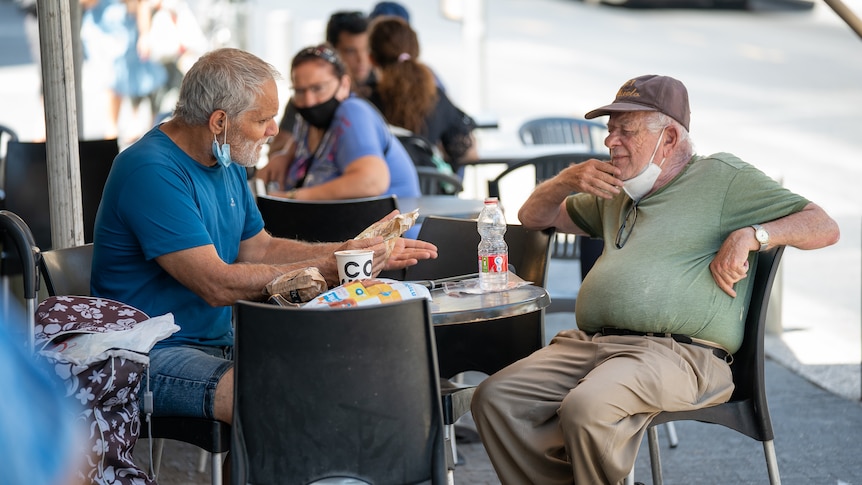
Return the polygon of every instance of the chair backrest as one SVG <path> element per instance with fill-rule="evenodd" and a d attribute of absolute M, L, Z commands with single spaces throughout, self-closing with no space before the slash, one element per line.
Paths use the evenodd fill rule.
<path fill-rule="evenodd" d="M 15 141 L 8 144 L 5 170 L 6 208 L 20 215 L 30 226 L 37 244 L 44 250 L 52 248 L 48 179 L 47 156 L 45 143 L 22 142 Z M 114 159 L 119 152 L 119 147 L 115 138 L 107 140 L 85 140 L 79 142 L 79 147 L 84 237 L 86 243 L 92 242 L 96 215 L 104 187 Z"/>
<path fill-rule="evenodd" d="M 431 216 L 427 216 L 424 220 L 417 239 L 435 244 L 438 249 L 438 258 L 431 260 L 424 260 L 406 269 L 406 280 L 431 280 L 474 273 L 478 271 L 477 247 L 480 240 L 476 220 Z M 526 229 L 523 225 L 508 224 L 505 239 L 509 248 L 509 262 L 515 269 L 516 275 L 543 288 L 546 284 L 553 230 L 537 231 Z"/>
<path fill-rule="evenodd" d="M 67 295 L 90 296 L 90 282 L 93 253 L 93 243 L 80 246 L 47 251 L 42 254 L 41 270 L 49 296 Z"/>
<path fill-rule="evenodd" d="M 257 204 L 263 218 L 266 230 L 274 236 L 308 241 L 329 242 L 343 241 L 354 237 L 370 225 L 388 214 L 397 208 L 396 196 L 386 196 L 330 201 L 303 201 L 274 197 L 260 194 L 257 198 Z"/>
<path fill-rule="evenodd" d="M 231 456 L 232 483 L 286 483 L 307 484 L 335 477 L 352 478 L 375 484 L 446 483 L 446 462 L 436 349 L 428 301 L 420 299 L 373 306 L 333 309 L 299 309 L 242 301 L 235 305 L 234 387 L 235 393 Z"/>
<path fill-rule="evenodd" d="M 39 288 L 38 269 L 41 258 L 41 253 L 27 224 L 15 213 L 5 210 L 0 210 L 0 234 L 3 238 L 3 245 L 0 249 L 0 254 L 4 259 L 19 262 L 22 272 L 24 288 L 23 295 L 26 303 L 25 322 L 26 328 L 15 329 L 22 335 L 27 335 L 28 349 L 34 349 L 34 318 Z M 10 316 L 10 308 L 4 304 L 0 309 L 0 320 L 7 320 Z M 9 294 L 0 294 L 0 300 L 5 300 L 9 298 Z"/>
<path fill-rule="evenodd" d="M 417 166 L 416 169 L 419 179 L 420 190 L 423 195 L 454 195 L 463 191 L 463 186 L 461 181 L 457 176 L 442 172 L 435 167 Z"/>
<path fill-rule="evenodd" d="M 0 124 L 0 209 L 4 209 L 3 202 L 5 198 L 4 190 L 5 186 L 4 180 L 5 170 L 6 145 L 11 141 L 17 141 L 18 137 L 16 132 L 10 128 Z"/>
<path fill-rule="evenodd" d="M 519 137 L 524 145 L 561 144 L 571 144 L 582 145 L 586 151 L 592 152 L 601 150 L 601 145 L 597 142 L 606 130 L 606 126 L 601 123 L 584 119 L 565 117 L 543 117 L 525 122 L 519 129 Z"/>
<path fill-rule="evenodd" d="M 767 310 L 774 281 L 784 249 L 782 245 L 758 254 L 754 272 L 750 299 L 747 306 L 743 341 L 739 350 L 734 354 L 731 369 L 735 386 L 732 396 L 727 403 L 691 411 L 661 413 L 653 419 L 652 426 L 675 420 L 693 419 L 723 425 L 760 441 L 773 440 L 774 434 L 767 403 L 764 370 L 764 338 Z"/>
<path fill-rule="evenodd" d="M 764 362 L 765 358 L 764 339 L 768 306 L 772 288 L 784 250 L 784 246 L 778 246 L 757 254 L 756 268 L 746 315 L 744 336 L 741 347 L 734 355 L 734 360 L 731 365 L 735 386 L 731 401 L 747 399 L 754 399 L 757 407 L 763 402 L 762 410 L 767 413 L 764 380 Z"/>

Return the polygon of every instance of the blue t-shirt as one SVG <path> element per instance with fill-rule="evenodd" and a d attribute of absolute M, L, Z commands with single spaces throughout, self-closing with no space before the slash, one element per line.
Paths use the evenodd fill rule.
<path fill-rule="evenodd" d="M 173 278 L 155 261 L 156 257 L 181 250 L 213 244 L 222 260 L 229 264 L 235 262 L 241 241 L 256 235 L 263 229 L 264 224 L 246 180 L 246 169 L 238 165 L 206 167 L 197 162 L 180 149 L 169 137 L 156 127 L 136 143 L 118 155 L 106 183 L 95 226 L 91 289 L 93 295 L 114 299 L 138 308 L 152 316 L 172 313 L 181 330 L 157 345 L 162 346 L 186 343 L 219 346 L 233 344 L 230 307 L 214 307 Z"/>
<path fill-rule="evenodd" d="M 309 124 L 297 114 L 297 123 L 294 128 L 294 137 L 297 142 L 296 154 L 287 176 L 285 188 L 297 187 L 300 183 L 306 187 L 319 185 L 342 175 L 348 165 L 355 160 L 364 156 L 376 156 L 386 161 L 390 174 L 390 184 L 384 195 L 395 195 L 399 197 L 417 197 L 421 195 L 417 173 L 411 158 L 398 140 L 392 134 L 382 117 L 370 103 L 352 95 L 338 105 L 333 121 L 327 130 L 317 149 L 313 154 L 309 151 L 307 137 Z"/>

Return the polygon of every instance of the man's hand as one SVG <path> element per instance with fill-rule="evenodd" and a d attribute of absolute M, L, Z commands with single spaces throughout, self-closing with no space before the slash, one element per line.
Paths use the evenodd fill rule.
<path fill-rule="evenodd" d="M 611 199 L 615 195 L 619 193 L 623 183 L 618 177 L 621 170 L 608 162 L 603 162 L 596 159 L 591 159 L 582 163 L 570 165 L 560 173 L 561 181 L 571 188 L 575 192 L 588 193 L 604 199 Z"/>
<path fill-rule="evenodd" d="M 416 264 L 420 259 L 437 259 L 437 248 L 433 244 L 422 241 L 398 237 L 388 260 L 384 260 L 387 249 L 384 239 L 380 236 L 373 237 L 356 240 L 349 240 L 340 246 L 337 250 L 352 249 L 374 249 L 374 265 L 372 274 L 376 275 L 385 270 L 393 270 L 402 269 Z"/>
<path fill-rule="evenodd" d="M 582 192 L 608 199 L 619 193 L 622 181 L 618 179 L 621 171 L 610 163 L 594 159 L 577 164 L 571 164 L 554 177 L 538 185 L 519 210 L 518 217 L 522 224 L 529 229 L 543 229 L 554 226 L 557 231 L 582 235 L 588 234 L 573 223 L 567 212 L 565 205 L 566 198 L 573 192 Z"/>
<path fill-rule="evenodd" d="M 437 247 L 430 243 L 419 240 L 401 238 L 399 237 L 392 252 L 388 261 L 387 261 L 384 269 L 389 270 L 393 270 L 402 269 L 417 264 L 420 259 L 437 259 Z"/>
<path fill-rule="evenodd" d="M 737 294 L 733 287 L 735 283 L 746 277 L 749 269 L 748 257 L 750 252 L 759 248 L 752 248 L 753 234 L 753 228 L 745 227 L 732 232 L 722 244 L 718 252 L 709 265 L 712 276 L 722 291 L 735 298 Z"/>

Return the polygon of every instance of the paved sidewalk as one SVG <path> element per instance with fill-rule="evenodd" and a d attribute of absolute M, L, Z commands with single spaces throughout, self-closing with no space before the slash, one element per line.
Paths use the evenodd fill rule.
<path fill-rule="evenodd" d="M 862 403 L 842 398 L 819 387 L 770 359 L 766 366 L 767 391 L 776 438 L 775 442 L 782 481 L 788 485 L 855 485 L 862 484 Z M 677 422 L 676 427 L 679 437 L 679 445 L 675 450 L 668 447 L 664 432 L 659 430 L 665 484 L 759 484 L 768 482 L 764 457 L 760 443 L 721 426 L 692 422 Z M 199 455 L 197 448 L 178 442 L 166 442 L 160 481 L 160 485 L 204 485 L 210 483 L 209 472 L 199 473 L 195 470 Z M 460 443 L 459 450 L 466 459 L 464 465 L 457 468 L 455 475 L 456 483 L 478 485 L 499 483 L 481 443 Z M 647 484 L 651 483 L 648 450 L 643 442 L 636 467 L 636 479 Z M 146 464 L 146 440 L 141 440 L 134 451 L 138 464 Z"/>

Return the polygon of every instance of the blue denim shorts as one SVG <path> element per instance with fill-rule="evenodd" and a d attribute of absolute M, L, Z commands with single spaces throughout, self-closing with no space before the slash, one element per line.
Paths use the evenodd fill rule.
<path fill-rule="evenodd" d="M 218 382 L 233 365 L 232 358 L 232 347 L 219 347 L 186 345 L 153 349 L 150 353 L 150 388 L 153 392 L 154 404 L 154 416 L 184 416 L 214 419 L 215 392 Z M 142 386 L 145 390 L 146 383 L 142 381 Z"/>

